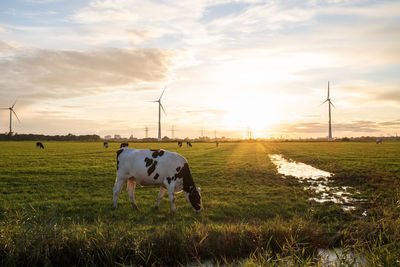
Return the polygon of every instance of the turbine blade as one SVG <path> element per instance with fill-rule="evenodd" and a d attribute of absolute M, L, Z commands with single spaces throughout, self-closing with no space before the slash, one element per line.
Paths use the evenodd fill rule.
<path fill-rule="evenodd" d="M 161 103 L 160 102 L 160 107 L 161 107 L 165 115 L 167 116 L 167 115 Z"/>
<path fill-rule="evenodd" d="M 330 102 L 330 106 L 331 104 L 336 110 L 336 108 L 332 102 Z"/>
<path fill-rule="evenodd" d="M 159 99 L 159 101 L 160 101 L 166 89 L 166 86 L 165 86 L 163 91 Z"/>
<path fill-rule="evenodd" d="M 8 108 L 0 108 L 0 109 L 4 110 L 5 109 L 10 109 Z"/>
<path fill-rule="evenodd" d="M 13 109 L 11 109 L 18 121 L 20 122 L 20 121 L 17 115 Z"/>
<path fill-rule="evenodd" d="M 330 92 L 329 80 L 328 83 L 328 92 L 327 99 L 329 99 L 329 94 L 330 96 L 329 90 Z"/>
<path fill-rule="evenodd" d="M 15 105 L 17 101 L 16 99 L 14 103 L 11 107 L 12 109 Z"/>
<path fill-rule="evenodd" d="M 155 101 L 145 101 L 148 102 L 160 102 L 157 100 Z"/>
<path fill-rule="evenodd" d="M 328 101 L 330 101 L 328 99 L 326 100 L 320 104 L 320 106 L 324 104 Z"/>

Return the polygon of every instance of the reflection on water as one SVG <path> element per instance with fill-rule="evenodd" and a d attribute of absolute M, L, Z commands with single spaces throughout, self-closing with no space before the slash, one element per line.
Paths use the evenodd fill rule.
<path fill-rule="evenodd" d="M 350 251 L 346 251 L 340 248 L 336 248 L 332 249 L 318 249 L 317 254 L 318 256 L 321 260 L 321 265 L 324 266 L 367 266 L 368 262 L 366 259 L 365 255 L 355 254 L 354 253 Z"/>
<path fill-rule="evenodd" d="M 328 181 L 327 180 L 328 177 L 332 176 L 332 174 L 328 172 L 320 170 L 309 165 L 292 161 L 288 161 L 280 155 L 274 154 L 276 155 L 269 155 L 271 160 L 277 167 L 279 173 L 288 176 L 292 176 L 302 180 L 310 180 L 308 179 L 316 180 L 320 179 Z"/>
<path fill-rule="evenodd" d="M 347 186 L 332 186 L 328 178 L 332 176 L 332 173 L 324 171 L 303 163 L 287 160 L 280 155 L 275 154 L 273 155 L 269 155 L 270 160 L 276 165 L 278 173 L 282 174 L 286 176 L 291 176 L 296 178 L 301 182 L 307 184 L 303 189 L 312 191 L 318 196 L 309 199 L 320 203 L 329 202 L 333 202 L 341 205 L 343 210 L 351 210 L 355 209 L 354 203 L 359 200 L 353 198 L 352 195 L 361 193 L 351 187 Z"/>

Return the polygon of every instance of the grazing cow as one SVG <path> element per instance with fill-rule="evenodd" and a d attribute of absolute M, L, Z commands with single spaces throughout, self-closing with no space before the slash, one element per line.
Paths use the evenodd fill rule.
<path fill-rule="evenodd" d="M 44 145 L 40 142 L 37 142 L 36 145 L 36 147 L 43 149 L 44 149 Z"/>
<path fill-rule="evenodd" d="M 219 145 L 219 141 L 216 141 L 216 147 L 220 146 Z"/>
<path fill-rule="evenodd" d="M 376 144 L 382 144 L 382 139 L 377 139 L 376 142 Z"/>
<path fill-rule="evenodd" d="M 186 141 L 187 147 L 192 147 L 192 146 L 191 142 L 187 141 L 187 143 Z"/>
<path fill-rule="evenodd" d="M 178 146 L 181 147 L 182 147 L 182 141 L 178 141 Z"/>
<path fill-rule="evenodd" d="M 130 145 L 127 143 L 121 143 L 120 148 L 127 147 Z"/>
<path fill-rule="evenodd" d="M 103 146 L 104 148 L 108 148 L 108 142 L 104 142 Z"/>
<path fill-rule="evenodd" d="M 125 182 L 127 182 L 127 191 L 134 209 L 138 209 L 135 201 L 134 194 L 136 183 L 144 186 L 151 185 L 156 185 L 160 186 L 158 198 L 154 207 L 157 209 L 162 198 L 167 190 L 170 199 L 172 212 L 176 212 L 175 203 L 175 192 L 184 191 L 186 198 L 189 203 L 196 212 L 202 211 L 202 204 L 200 192 L 200 188 L 196 188 L 186 159 L 177 153 L 163 150 L 135 149 L 123 148 L 117 151 L 117 174 L 113 192 L 113 210 L 117 205 L 117 200 L 120 192 Z"/>

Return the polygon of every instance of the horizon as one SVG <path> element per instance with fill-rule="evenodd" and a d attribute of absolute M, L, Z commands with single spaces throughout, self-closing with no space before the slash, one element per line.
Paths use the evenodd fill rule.
<path fill-rule="evenodd" d="M 165 3 L 161 1 L 92 0 L 24 0 L 0 1 L 0 108 L 9 107 L 18 99 L 14 109 L 22 123 L 13 118 L 13 132 L 52 135 L 71 133 L 75 135 L 96 134 L 102 137 L 116 134 L 141 138 L 145 137 L 145 127 L 149 127 L 149 137 L 157 138 L 158 106 L 147 102 L 157 100 L 166 85 L 166 90 L 162 100 L 167 116 L 162 114 L 162 137 L 171 135 L 172 125 L 177 138 L 196 138 L 203 134 L 213 138 L 216 130 L 217 137 L 246 138 L 250 129 L 254 138 L 264 138 L 284 136 L 288 139 L 328 137 L 328 107 L 326 103 L 328 81 L 330 81 L 330 96 L 336 108 L 332 109 L 332 124 L 333 138 L 372 136 L 384 137 L 397 135 L 400 130 L 400 45 L 400 1 L 263 1 L 251 0 L 227 1 L 177 1 Z M 9 132 L 9 111 L 0 110 L 0 132 Z"/>

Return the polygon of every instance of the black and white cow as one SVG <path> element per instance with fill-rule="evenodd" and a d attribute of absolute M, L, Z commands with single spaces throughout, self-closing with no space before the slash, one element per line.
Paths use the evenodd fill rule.
<path fill-rule="evenodd" d="M 108 148 L 108 142 L 104 142 L 103 145 L 104 148 Z"/>
<path fill-rule="evenodd" d="M 182 147 L 182 141 L 178 141 L 178 146 L 181 147 Z"/>
<path fill-rule="evenodd" d="M 41 142 L 37 142 L 36 145 L 37 149 L 38 148 L 44 149 L 44 146 Z"/>
<path fill-rule="evenodd" d="M 382 144 L 382 139 L 377 139 L 376 142 L 376 144 Z"/>
<path fill-rule="evenodd" d="M 166 191 L 168 191 L 172 212 L 176 212 L 175 203 L 175 193 L 183 191 L 188 202 L 196 212 L 202 211 L 202 204 L 200 192 L 200 188 L 196 188 L 189 167 L 187 160 L 182 156 L 177 153 L 163 150 L 135 149 L 123 148 L 117 151 L 117 174 L 113 192 L 113 208 L 115 209 L 117 205 L 117 200 L 120 192 L 125 182 L 127 182 L 127 191 L 134 209 L 138 209 L 135 201 L 134 194 L 136 183 L 145 186 L 158 185 L 160 188 L 155 206 L 156 210 L 159 206 L 159 204 Z"/>
<path fill-rule="evenodd" d="M 120 148 L 127 147 L 129 146 L 129 144 L 125 142 L 126 143 L 121 143 Z"/>
<path fill-rule="evenodd" d="M 187 143 L 186 141 L 187 147 L 192 147 L 192 146 L 191 142 L 187 141 Z"/>

